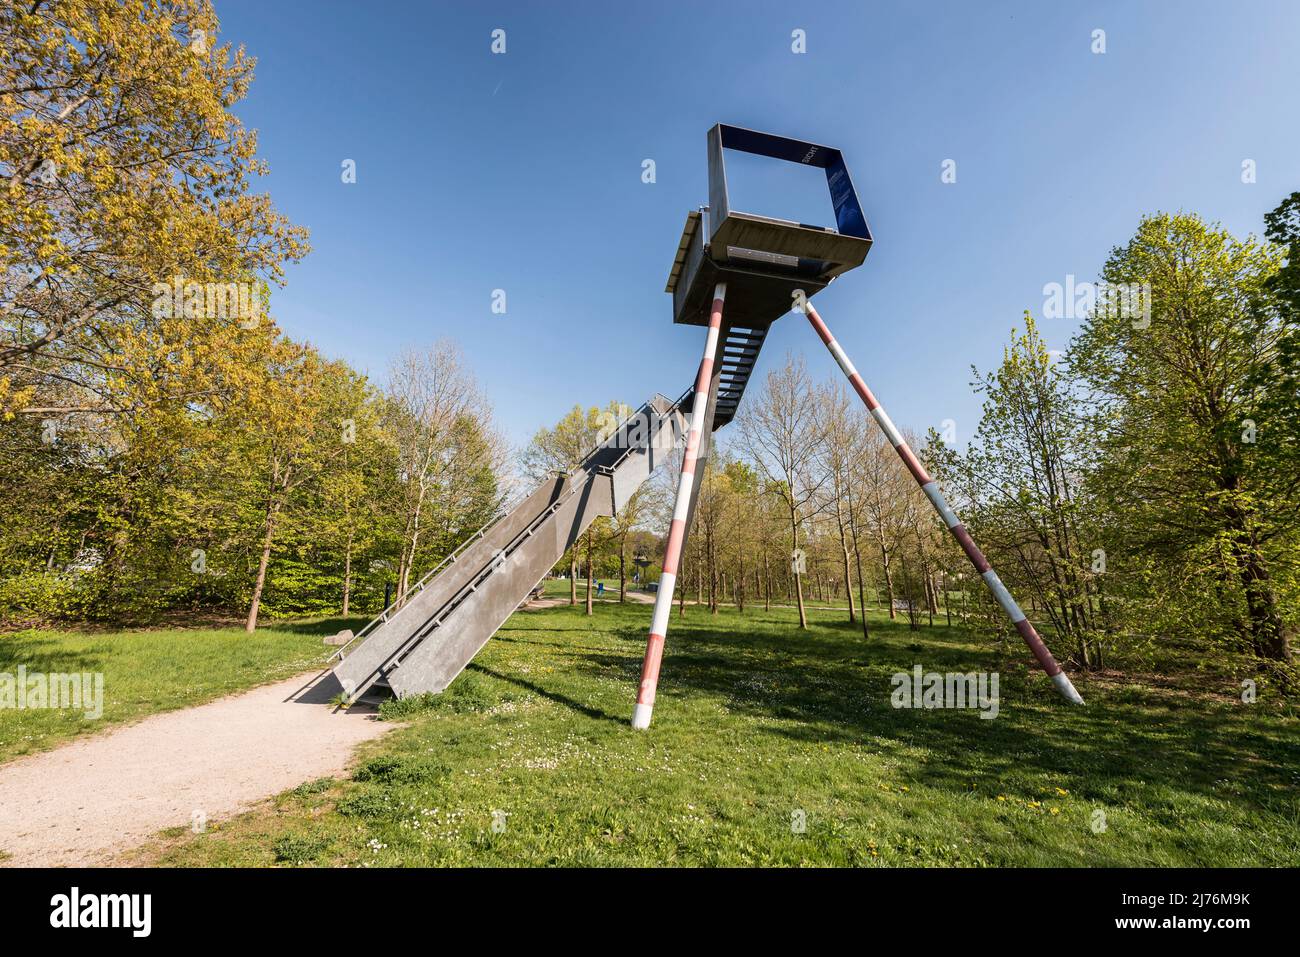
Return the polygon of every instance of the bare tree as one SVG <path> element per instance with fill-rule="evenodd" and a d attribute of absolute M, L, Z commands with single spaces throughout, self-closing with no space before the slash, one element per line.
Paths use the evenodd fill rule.
<path fill-rule="evenodd" d="M 406 349 L 391 363 L 387 393 L 389 424 L 397 445 L 402 484 L 401 518 L 402 545 L 399 562 L 397 596 L 400 605 L 410 585 L 423 533 L 435 507 L 444 510 L 467 493 L 466 485 L 486 469 L 498 473 L 504 461 L 504 443 L 492 423 L 490 405 L 478 387 L 457 346 L 449 340 L 441 340 L 428 349 Z"/>
<path fill-rule="evenodd" d="M 861 463 L 868 425 L 858 403 L 850 399 L 841 383 L 835 382 L 823 391 L 821 405 L 825 443 L 823 451 L 824 467 L 830 479 L 829 491 L 843 564 L 850 622 L 854 621 L 853 573 L 856 568 L 859 605 L 864 637 L 870 637 L 866 614 L 866 597 L 859 534 L 862 518 L 862 503 L 858 500 L 863 484 L 863 476 L 855 474 Z M 852 568 L 850 562 L 850 544 L 853 557 Z"/>
<path fill-rule="evenodd" d="M 808 628 L 802 588 L 803 566 L 799 560 L 800 524 L 816 506 L 816 497 L 827 476 L 816 466 L 823 439 L 816 393 L 803 360 L 787 353 L 784 366 L 769 372 L 761 392 L 750 400 L 738 418 L 742 446 L 766 479 L 766 488 L 783 502 L 789 521 L 791 568 L 802 630 Z"/>
<path fill-rule="evenodd" d="M 867 429 L 860 444 L 855 466 L 850 473 L 856 509 L 875 541 L 880 556 L 889 618 L 896 619 L 894 558 L 902 527 L 901 503 L 905 500 L 909 490 L 904 479 L 911 479 L 902 473 L 896 454 L 878 429 Z"/>
<path fill-rule="evenodd" d="M 651 491 L 643 486 L 631 494 L 621 510 L 617 512 L 612 521 L 611 538 L 618 545 L 619 563 L 619 603 L 626 603 L 626 567 L 629 539 L 645 521 L 650 510 Z"/>

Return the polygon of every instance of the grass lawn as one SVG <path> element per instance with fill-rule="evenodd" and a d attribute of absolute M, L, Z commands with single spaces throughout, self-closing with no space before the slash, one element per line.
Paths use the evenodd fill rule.
<path fill-rule="evenodd" d="M 366 746 L 350 779 L 312 781 L 202 835 L 171 832 L 137 854 L 137 862 L 170 865 L 821 865 L 1293 865 L 1300 861 L 1300 730 L 1294 710 L 1269 702 L 1241 704 L 1231 678 L 1190 677 L 1183 683 L 1112 676 L 1077 679 L 1088 707 L 1068 707 L 1018 648 L 1008 660 L 953 627 L 909 633 L 904 623 L 874 620 L 870 643 L 837 612 L 817 610 L 809 633 L 798 633 L 793 610 L 689 611 L 670 632 L 653 728 L 643 734 L 628 727 L 650 607 L 602 605 L 591 619 L 567 607 L 516 614 L 444 696 L 387 706 L 388 716 L 409 724 Z M 890 707 L 891 675 L 917 664 L 938 671 L 998 670 L 1002 702 L 996 720 L 980 719 L 978 711 L 904 710 Z"/>
<path fill-rule="evenodd" d="M 215 630 L 140 630 L 98 633 L 32 630 L 0 635 L 0 673 L 16 675 L 19 666 L 25 666 L 28 674 L 103 672 L 103 717 L 86 720 L 83 711 L 46 709 L 32 710 L 0 709 L 0 762 L 54 746 L 78 735 L 98 732 L 111 725 L 157 713 L 204 703 L 226 694 L 284 678 L 321 665 L 333 649 L 323 646 L 321 638 L 345 627 L 358 628 L 360 620 L 336 618 L 261 627 L 250 637 L 240 627 Z"/>

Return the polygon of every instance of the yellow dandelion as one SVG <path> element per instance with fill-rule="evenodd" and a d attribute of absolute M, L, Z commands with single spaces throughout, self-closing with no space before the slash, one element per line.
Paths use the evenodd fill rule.
<path fill-rule="evenodd" d="M 1049 809 L 1051 814 L 1055 815 L 1060 813 L 1059 808 L 1057 807 L 1052 807 Z"/>

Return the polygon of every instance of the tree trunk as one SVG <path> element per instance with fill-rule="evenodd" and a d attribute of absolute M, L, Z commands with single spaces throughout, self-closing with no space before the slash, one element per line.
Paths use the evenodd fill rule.
<path fill-rule="evenodd" d="M 928 626 L 933 628 L 934 620 L 934 615 L 937 609 L 933 586 L 932 577 L 927 563 L 923 559 L 922 564 L 922 573 L 923 577 L 924 593 L 926 601 L 928 618 Z"/>
<path fill-rule="evenodd" d="M 794 581 L 794 589 L 797 602 L 801 630 L 808 630 L 806 613 L 802 589 L 802 574 L 798 566 L 795 562 L 795 555 L 798 550 L 798 525 L 795 510 L 791 508 L 790 513 L 792 536 L 791 565 Z"/>
<path fill-rule="evenodd" d="M 853 551 L 856 565 L 861 614 L 861 621 L 864 639 L 870 639 L 866 610 L 866 602 L 864 580 L 859 545 L 855 526 L 852 530 Z"/>
<path fill-rule="evenodd" d="M 588 531 L 586 537 L 587 540 L 586 597 L 585 609 L 588 616 L 593 615 L 593 535 L 591 531 Z"/>
<path fill-rule="evenodd" d="M 577 602 L 576 597 L 577 555 L 577 542 L 572 547 L 570 555 L 571 555 L 569 580 L 570 580 L 570 606 L 576 606 Z"/>
<path fill-rule="evenodd" d="M 250 634 L 255 631 L 272 547 L 276 519 L 280 507 L 278 502 L 268 502 L 265 519 L 265 530 L 259 566 L 249 611 L 244 630 Z"/>
<path fill-rule="evenodd" d="M 896 619 L 896 612 L 894 607 L 895 593 L 889 554 L 882 534 L 880 538 L 880 547 L 882 555 L 883 571 L 885 577 L 889 618 L 892 620 Z"/>
<path fill-rule="evenodd" d="M 770 561 L 768 553 L 765 548 L 763 556 L 764 564 L 764 584 L 763 591 L 764 595 L 765 611 L 770 611 L 771 607 L 771 578 Z"/>
<path fill-rule="evenodd" d="M 1276 595 L 1265 560 L 1252 532 L 1242 528 L 1234 545 L 1238 559 L 1239 575 L 1244 590 L 1251 630 L 1252 641 L 1259 657 L 1286 663 L 1292 661 L 1291 636 L 1278 608 Z"/>
<path fill-rule="evenodd" d="M 620 588 L 619 593 L 619 603 L 626 603 L 626 534 L 620 540 L 619 567 Z"/>
<path fill-rule="evenodd" d="M 410 584 L 410 578 L 417 552 L 419 538 L 421 533 L 420 520 L 423 503 L 427 493 L 426 487 L 422 479 L 413 514 L 408 519 L 409 542 L 405 551 L 403 559 L 400 564 L 398 588 L 395 604 L 400 608 L 405 604 L 406 593 Z"/>
<path fill-rule="evenodd" d="M 352 557 L 354 533 L 349 528 L 345 552 L 345 564 L 343 586 L 342 616 L 349 616 L 352 573 Z"/>
<path fill-rule="evenodd" d="M 915 593 L 914 582 L 909 573 L 906 552 L 900 554 L 900 561 L 907 608 L 908 626 L 910 631 L 919 631 L 919 611 L 917 607 L 917 597 Z"/>
<path fill-rule="evenodd" d="M 716 536 L 711 532 L 708 539 L 710 568 L 710 601 L 712 614 L 717 615 L 719 603 L 725 599 L 725 573 L 718 568 Z"/>

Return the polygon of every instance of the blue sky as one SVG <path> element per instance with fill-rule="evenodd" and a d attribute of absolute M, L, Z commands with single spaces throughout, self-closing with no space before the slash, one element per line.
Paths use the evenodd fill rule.
<path fill-rule="evenodd" d="M 673 325 L 664 284 L 687 211 L 707 201 L 705 134 L 719 120 L 842 148 L 877 242 L 865 263 L 817 296 L 819 309 L 896 422 L 920 431 L 951 418 L 963 443 L 979 421 L 969 366 L 991 367 L 1025 308 L 1041 313 L 1044 283 L 1093 278 L 1111 248 L 1127 240 L 1144 211 L 1193 210 L 1239 233 L 1262 232 L 1262 215 L 1300 185 L 1300 128 L 1293 107 L 1300 81 L 1300 3 L 1267 3 L 475 3 L 216 0 L 224 41 L 242 42 L 259 61 L 250 97 L 237 109 L 273 170 L 262 182 L 284 214 L 311 229 L 314 252 L 292 270 L 272 306 L 285 330 L 383 381 L 388 359 L 403 347 L 450 336 L 460 343 L 516 446 L 573 406 L 678 394 L 689 385 L 698 362 L 703 330 Z M 777 170 L 750 163 L 731 185 L 735 208 L 830 224 L 829 203 L 793 167 Z M 803 353 L 819 378 L 835 367 L 800 316 L 775 324 L 758 372 L 780 362 L 787 349 Z M 1064 348 L 1074 323 L 1043 322 L 1049 344 Z M 491 53 L 491 32 L 506 30 L 506 54 Z M 356 160 L 357 183 L 340 182 L 344 159 Z M 491 313 L 491 294 L 506 290 L 507 314 Z M 940 182 L 945 159 L 957 161 L 957 183 Z M 1106 53 L 1091 53 L 1093 30 L 1106 30 Z M 807 53 L 790 50 L 795 29 L 805 30 Z M 656 161 L 656 183 L 640 180 L 646 158 Z M 1257 182 L 1241 182 L 1245 159 L 1255 160 Z"/>

